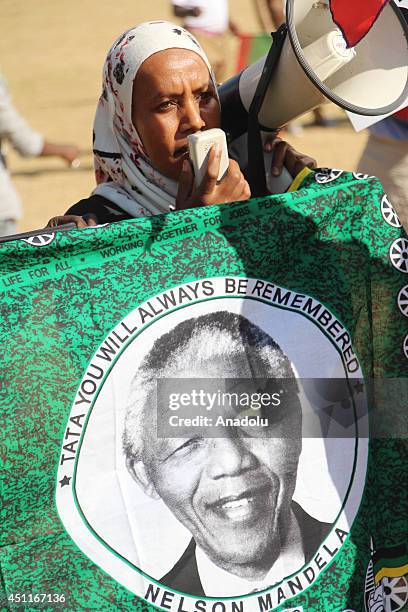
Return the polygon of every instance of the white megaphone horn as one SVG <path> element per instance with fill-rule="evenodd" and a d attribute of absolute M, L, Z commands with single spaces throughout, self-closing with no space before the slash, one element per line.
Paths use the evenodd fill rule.
<path fill-rule="evenodd" d="M 287 0 L 286 11 L 288 36 L 284 40 L 280 55 L 272 74 L 258 116 L 260 126 L 270 130 L 279 128 L 321 104 L 329 101 L 346 110 L 363 115 L 383 115 L 397 110 L 408 96 L 408 27 L 399 9 L 391 2 L 385 7 L 369 32 L 354 48 L 348 49 L 340 31 L 332 19 L 330 8 L 327 0 Z M 246 131 L 246 125 L 238 125 L 248 112 L 261 76 L 265 68 L 266 56 L 220 86 L 219 91 L 222 108 L 226 110 L 224 120 L 232 137 Z"/>
<path fill-rule="evenodd" d="M 228 133 L 230 142 L 237 139 L 248 131 L 248 120 L 255 111 L 260 130 L 272 130 L 277 129 L 322 104 L 331 101 L 341 108 L 362 115 L 385 115 L 397 110 L 408 97 L 408 27 L 400 10 L 391 2 L 387 4 L 367 35 L 353 48 L 348 49 L 341 32 L 333 21 L 328 0 L 286 0 L 286 24 L 273 34 L 273 41 L 270 53 L 218 87 L 222 111 L 222 127 Z"/>

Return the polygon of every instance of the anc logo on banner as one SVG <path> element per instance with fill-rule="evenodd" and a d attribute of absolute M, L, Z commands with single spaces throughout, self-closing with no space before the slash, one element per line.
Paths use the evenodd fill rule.
<path fill-rule="evenodd" d="M 406 576 L 408 575 L 408 551 L 406 542 L 396 546 L 377 548 L 374 551 L 372 542 L 372 556 L 368 565 L 367 569 L 365 585 L 365 608 L 366 612 L 397 612 L 403 609 L 408 602 L 408 581 Z"/>

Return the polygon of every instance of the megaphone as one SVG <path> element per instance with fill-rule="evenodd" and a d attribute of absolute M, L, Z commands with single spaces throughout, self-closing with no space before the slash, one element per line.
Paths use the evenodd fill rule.
<path fill-rule="evenodd" d="M 386 5 L 369 32 L 354 48 L 348 49 L 341 32 L 333 21 L 328 0 L 287 0 L 286 8 L 287 30 L 258 113 L 258 119 L 261 129 L 277 129 L 318 106 L 329 101 L 346 110 L 363 115 L 380 115 L 390 113 L 397 109 L 408 96 L 408 28 L 400 11 L 392 2 Z M 222 124 L 232 140 L 247 131 L 249 111 L 260 80 L 267 69 L 267 55 L 219 87 L 222 112 Z"/>

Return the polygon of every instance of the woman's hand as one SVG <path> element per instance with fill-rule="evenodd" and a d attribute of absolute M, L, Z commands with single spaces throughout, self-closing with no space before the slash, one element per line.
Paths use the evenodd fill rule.
<path fill-rule="evenodd" d="M 297 151 L 288 143 L 278 137 L 268 137 L 264 144 L 264 151 L 267 153 L 273 152 L 271 167 L 271 172 L 273 176 L 279 176 L 281 173 L 284 166 L 285 166 L 294 179 L 305 167 L 314 168 L 317 166 L 317 162 L 311 157 Z"/>
<path fill-rule="evenodd" d="M 73 215 L 69 215 L 57 216 L 50 219 L 47 224 L 47 228 L 60 226 L 65 224 L 74 222 L 78 228 L 84 228 L 97 225 L 98 223 L 96 216 L 92 214 L 88 214 L 84 216 Z"/>
<path fill-rule="evenodd" d="M 184 161 L 181 173 L 179 179 L 179 186 L 176 201 L 176 209 L 180 210 L 205 205 L 219 204 L 247 200 L 251 197 L 250 188 L 241 171 L 238 165 L 235 161 L 230 159 L 228 169 L 221 181 L 217 182 L 221 158 L 221 149 L 216 145 L 210 150 L 207 172 L 198 188 L 194 183 L 194 175 L 191 165 L 188 160 Z"/>

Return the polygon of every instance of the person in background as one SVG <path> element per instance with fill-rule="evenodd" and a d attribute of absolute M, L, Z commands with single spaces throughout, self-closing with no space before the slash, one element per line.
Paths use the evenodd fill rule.
<path fill-rule="evenodd" d="M 369 129 L 369 137 L 361 158 L 358 163 L 358 172 L 378 176 L 383 184 L 384 189 L 404 228 L 408 233 L 408 105 L 394 114 L 373 125 Z M 408 9 L 401 7 L 400 11 L 408 24 Z"/>
<path fill-rule="evenodd" d="M 408 232 L 408 106 L 394 114 L 373 125 L 369 129 L 370 134 L 367 143 L 357 167 L 358 172 L 378 176 L 382 183 L 385 191 L 400 220 Z"/>
<path fill-rule="evenodd" d="M 281 0 L 255 0 L 255 6 L 258 18 L 259 21 L 264 32 L 270 32 L 279 28 L 286 20 L 284 9 L 284 2 Z M 332 125 L 332 121 L 325 117 L 321 107 L 318 107 L 312 111 L 313 115 L 313 126 L 326 127 Z M 300 133 L 301 127 L 295 124 L 290 124 L 287 126 L 288 132 Z"/>
<path fill-rule="evenodd" d="M 238 37 L 239 31 L 235 23 L 230 19 L 229 14 L 228 0 L 172 0 L 173 12 L 175 16 L 182 19 L 184 28 L 191 32 L 198 41 L 204 50 L 215 73 L 216 79 L 218 83 L 222 83 L 225 79 L 227 75 L 227 63 L 229 42 L 228 37 L 228 31 Z"/>
<path fill-rule="evenodd" d="M 264 32 L 270 32 L 279 28 L 285 21 L 285 14 L 283 8 L 283 4 L 282 0 L 255 0 L 255 6 L 258 18 L 259 21 Z"/>
<path fill-rule="evenodd" d="M 14 149 L 23 157 L 51 156 L 59 156 L 70 164 L 75 162 L 80 150 L 74 145 L 55 143 L 47 141 L 42 134 L 32 129 L 14 107 L 6 83 L 0 74 L 0 237 L 17 233 L 17 220 L 21 218 L 21 204 L 19 196 L 12 182 L 1 147 L 2 143 L 7 140 Z"/>

